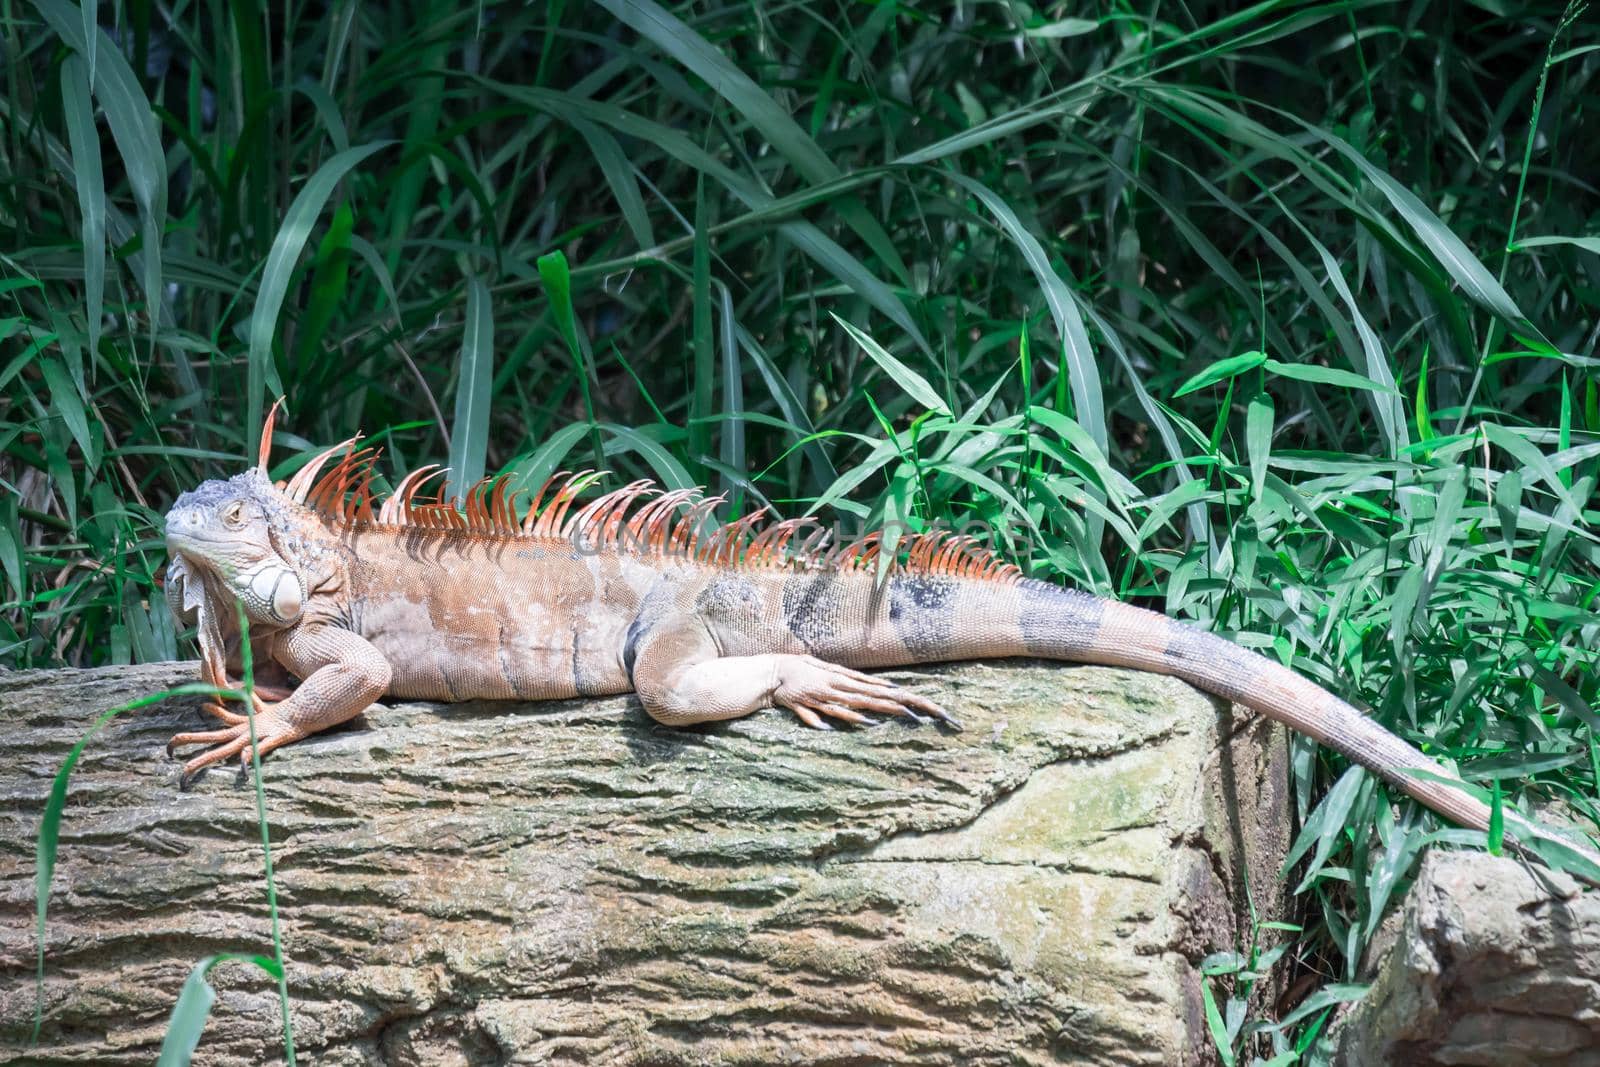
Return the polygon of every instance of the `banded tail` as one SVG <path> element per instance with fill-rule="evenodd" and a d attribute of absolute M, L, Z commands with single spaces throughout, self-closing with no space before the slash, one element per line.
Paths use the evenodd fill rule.
<path fill-rule="evenodd" d="M 1010 645 L 1003 654 L 1126 667 L 1176 677 L 1204 691 L 1247 707 L 1310 737 L 1363 766 L 1434 811 L 1467 828 L 1488 831 L 1492 809 L 1469 792 L 1466 783 L 1412 745 L 1318 685 L 1258 653 L 1158 613 L 1023 578 L 1001 588 L 963 589 L 953 612 L 971 620 L 965 628 L 980 636 L 953 658 L 996 654 L 996 644 Z M 1503 810 L 1506 841 L 1525 849 L 1532 839 L 1552 843 L 1600 867 L 1600 851 L 1555 833 L 1508 810 Z"/>

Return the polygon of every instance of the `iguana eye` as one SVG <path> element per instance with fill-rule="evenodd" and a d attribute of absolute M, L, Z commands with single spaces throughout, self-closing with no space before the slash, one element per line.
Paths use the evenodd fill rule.
<path fill-rule="evenodd" d="M 235 526 L 239 525 L 242 519 L 243 511 L 243 501 L 235 501 L 226 506 L 222 515 L 224 522 L 231 526 Z"/>

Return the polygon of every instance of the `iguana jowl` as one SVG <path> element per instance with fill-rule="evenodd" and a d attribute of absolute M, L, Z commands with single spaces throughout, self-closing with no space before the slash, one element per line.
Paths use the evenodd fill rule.
<path fill-rule="evenodd" d="M 438 700 L 537 699 L 636 692 L 649 714 L 671 726 L 734 718 L 777 704 L 813 726 L 867 720 L 867 714 L 950 717 L 930 701 L 860 669 L 977 658 L 1031 656 L 1129 667 L 1171 675 L 1302 731 L 1381 775 L 1426 805 L 1468 827 L 1487 828 L 1490 809 L 1454 783 L 1438 764 L 1328 692 L 1273 661 L 1161 615 L 1026 578 L 964 539 L 936 534 L 911 539 L 909 552 L 880 583 L 873 537 L 823 554 L 810 542 L 790 549 L 803 525 L 795 520 L 758 528 L 754 515 L 705 534 L 698 529 L 714 502 L 636 482 L 573 510 L 585 478 L 567 479 L 544 508 L 537 497 L 520 522 L 503 481 L 483 483 L 467 495 L 464 514 L 445 502 L 422 502 L 420 488 L 440 471 L 426 467 L 407 476 L 381 504 L 370 493 L 372 454 L 349 441 L 323 452 L 283 486 L 265 474 L 274 420 L 268 416 L 258 468 L 184 493 L 167 515 L 168 599 L 180 621 L 197 624 L 204 676 L 211 685 L 228 686 L 226 654 L 236 598 L 248 614 L 252 645 L 301 682 L 274 704 L 258 700 L 256 728 L 263 753 L 354 717 L 382 696 Z M 245 717 L 211 703 L 225 729 L 177 735 L 169 745 L 214 745 L 185 765 L 184 775 L 233 756 L 249 757 Z M 1545 833 L 1508 814 L 1507 827 L 1523 835 Z M 345 458 L 318 476 L 340 450 Z"/>

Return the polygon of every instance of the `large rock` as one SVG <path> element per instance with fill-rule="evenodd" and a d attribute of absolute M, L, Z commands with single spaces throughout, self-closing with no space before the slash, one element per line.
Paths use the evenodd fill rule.
<path fill-rule="evenodd" d="M 1334 1034 L 1335 1062 L 1343 1067 L 1478 1067 L 1516 1064 L 1531 1067 L 1593 1067 L 1600 1064 L 1600 897 L 1581 893 L 1571 877 L 1481 853 L 1433 853 L 1427 855 L 1402 908 L 1386 923 L 1383 934 L 1390 947 L 1380 955 L 1372 987 L 1341 1021 Z"/>
<path fill-rule="evenodd" d="M 915 686 L 959 712 L 964 733 L 903 724 L 819 733 L 776 711 L 701 729 L 657 727 L 630 698 L 519 705 L 396 705 L 275 753 L 263 764 L 298 1050 L 318 1064 L 623 1063 L 1194 1063 L 1210 1058 L 1195 964 L 1207 952 L 1239 946 L 1243 875 L 1268 916 L 1287 831 L 1283 735 L 1165 678 L 1107 669 L 1015 663 L 958 665 L 912 676 Z M 162 749 L 169 734 L 208 723 L 189 698 L 126 715 L 92 740 L 72 780 L 49 916 L 43 1034 L 32 1063 L 149 1064 L 184 976 L 196 960 L 223 950 L 271 951 L 254 792 L 231 768 L 210 772 L 185 793 Z M 24 1052 L 33 1003 L 34 835 L 51 778 L 96 711 L 193 676 L 193 666 L 0 675 L 0 726 L 6 738 L 0 785 L 0 1051 Z M 220 992 L 197 1062 L 255 1064 L 282 1054 L 274 986 L 253 968 L 231 965 L 212 972 Z"/>

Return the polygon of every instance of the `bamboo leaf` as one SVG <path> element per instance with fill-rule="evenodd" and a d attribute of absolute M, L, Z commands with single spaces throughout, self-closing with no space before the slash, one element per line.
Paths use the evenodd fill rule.
<path fill-rule="evenodd" d="M 624 219 L 641 249 L 651 249 L 657 244 L 654 232 L 632 165 L 615 138 L 595 123 L 583 118 L 572 118 L 571 124 L 587 143 L 622 213 Z"/>
<path fill-rule="evenodd" d="M 783 157 L 789 160 L 806 180 L 816 185 L 838 181 L 844 175 L 832 160 L 772 96 L 693 29 L 652 0 L 598 0 L 602 6 L 704 80 Z M 847 223 L 904 282 L 910 277 L 893 243 L 879 221 L 848 196 L 834 202 L 834 206 Z"/>
<path fill-rule="evenodd" d="M 1069 18 L 1027 28 L 1023 32 L 1028 36 L 1049 39 L 1058 39 L 1078 36 L 1092 32 L 1098 28 L 1098 23 L 1093 20 L 1078 18 Z"/>
<path fill-rule="evenodd" d="M 571 122 L 575 117 L 601 123 L 627 136 L 648 143 L 682 163 L 706 174 L 751 208 L 762 209 L 773 205 L 775 199 L 753 180 L 741 176 L 678 131 L 602 101 L 589 100 L 569 94 L 478 79 L 481 83 L 509 98 Z M 877 309 L 914 340 L 921 349 L 931 354 L 932 348 L 921 329 L 891 289 L 880 280 L 854 256 L 810 222 L 791 221 L 779 224 L 776 229 L 793 245 Z"/>
<path fill-rule="evenodd" d="M 1345 771 L 1310 815 L 1283 864 L 1285 871 L 1291 867 L 1314 846 L 1314 853 L 1305 875 L 1294 891 L 1297 895 L 1310 886 L 1337 844 L 1339 836 L 1344 833 L 1348 815 L 1362 786 L 1369 779 L 1366 770 L 1358 765 L 1353 765 Z"/>
<path fill-rule="evenodd" d="M 1450 275 L 1475 302 L 1505 319 L 1519 329 L 1544 339 L 1494 276 L 1454 233 L 1415 195 L 1385 171 L 1372 164 L 1346 141 L 1300 119 L 1288 116 L 1311 135 L 1327 144 L 1349 161 L 1378 188 Z"/>
<path fill-rule="evenodd" d="M 103 726 L 119 715 L 151 706 L 173 697 L 193 694 L 214 697 L 230 693 L 210 686 L 191 683 L 139 698 L 103 712 L 96 717 L 82 737 L 73 745 L 54 778 L 41 818 L 35 842 L 36 874 L 35 878 L 37 961 L 34 1037 L 36 1042 L 42 1024 L 45 936 L 49 895 L 59 844 L 60 825 L 66 803 L 69 779 L 85 748 Z M 232 693 L 235 698 L 242 698 L 244 694 Z"/>

